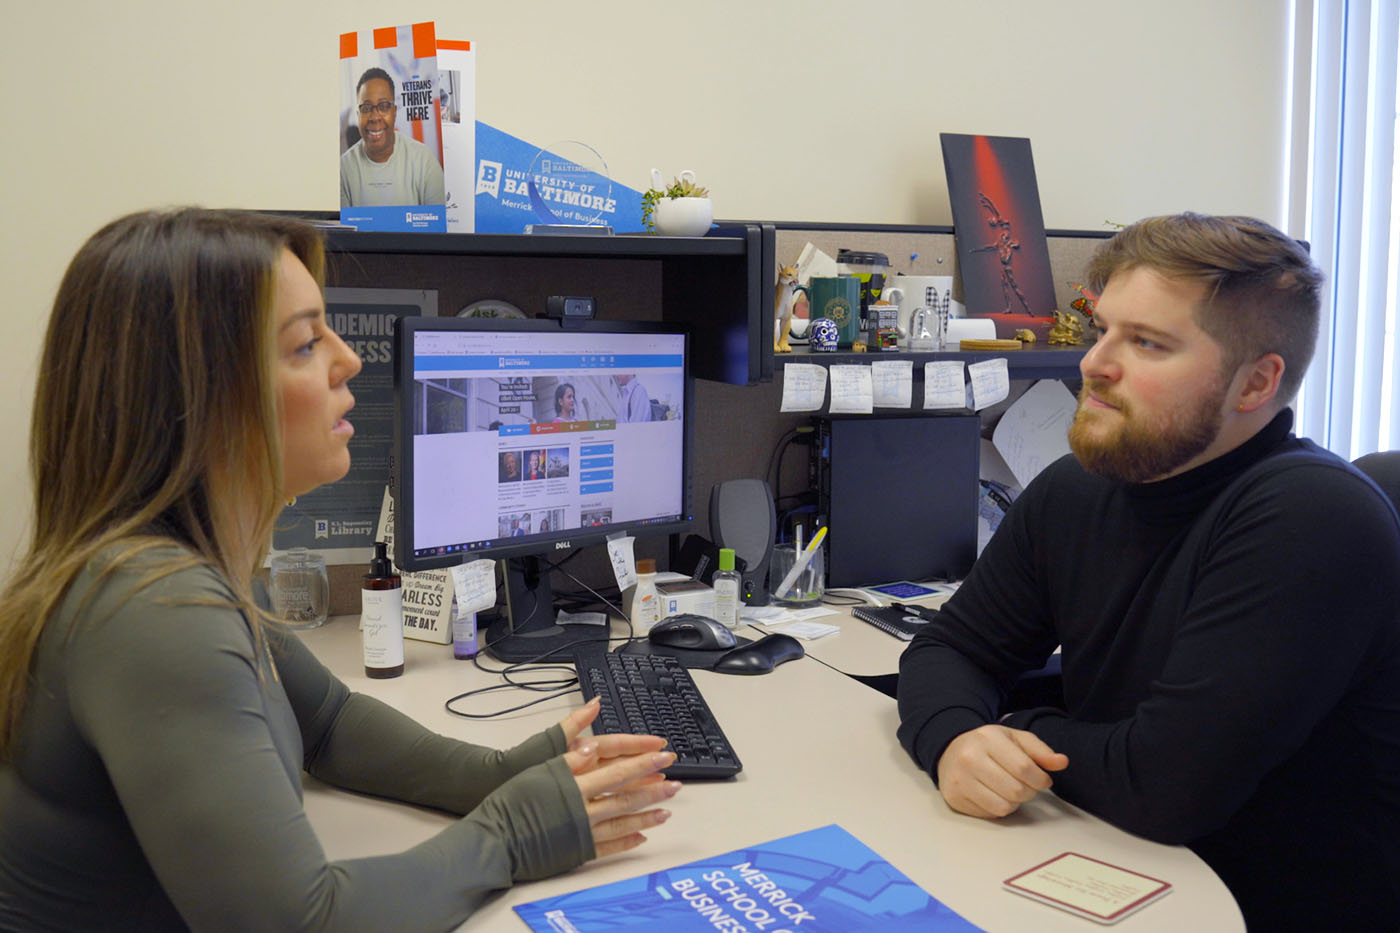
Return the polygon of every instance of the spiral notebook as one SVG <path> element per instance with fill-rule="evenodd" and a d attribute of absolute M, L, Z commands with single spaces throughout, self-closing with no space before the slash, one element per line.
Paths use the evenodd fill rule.
<path fill-rule="evenodd" d="M 858 608 L 851 611 L 854 616 L 901 640 L 908 641 L 938 614 L 936 610 L 920 606 L 895 604 L 888 607 L 874 608 Z"/>

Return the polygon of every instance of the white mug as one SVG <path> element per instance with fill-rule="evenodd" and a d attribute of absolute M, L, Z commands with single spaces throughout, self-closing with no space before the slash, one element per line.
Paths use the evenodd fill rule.
<path fill-rule="evenodd" d="M 940 297 L 952 290 L 953 276 L 927 276 L 899 274 L 886 280 L 886 286 L 882 296 L 899 306 L 898 324 L 901 337 L 907 337 L 911 315 L 914 309 L 925 306 L 926 289 L 932 287 Z M 962 315 L 962 305 L 958 303 L 950 303 L 949 315 L 954 318 Z M 893 289 L 902 294 L 902 298 L 898 301 L 889 296 Z"/>

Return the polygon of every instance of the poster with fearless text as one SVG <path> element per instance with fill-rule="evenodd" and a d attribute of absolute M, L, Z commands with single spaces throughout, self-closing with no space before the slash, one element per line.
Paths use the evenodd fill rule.
<path fill-rule="evenodd" d="M 429 22 L 340 34 L 339 185 L 342 223 L 364 230 L 442 232 L 447 231 L 447 198 L 437 45 L 434 24 Z"/>
<path fill-rule="evenodd" d="M 841 827 L 834 824 L 650 874 L 514 907 L 530 929 L 543 933 L 636 930 L 712 933 L 716 930 L 819 933 L 858 933 L 862 931 L 938 933 L 962 933 L 979 929 L 927 893 Z"/>

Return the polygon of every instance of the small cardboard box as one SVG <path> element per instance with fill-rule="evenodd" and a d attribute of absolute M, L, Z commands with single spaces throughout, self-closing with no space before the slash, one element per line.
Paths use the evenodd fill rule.
<path fill-rule="evenodd" d="M 661 582 L 656 584 L 656 589 L 661 602 L 661 614 L 663 618 L 682 613 L 688 613 L 713 618 L 715 613 L 715 596 L 712 588 L 696 580 L 690 580 Z"/>

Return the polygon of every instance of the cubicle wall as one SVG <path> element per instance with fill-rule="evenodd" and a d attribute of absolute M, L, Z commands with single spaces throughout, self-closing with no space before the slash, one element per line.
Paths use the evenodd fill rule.
<path fill-rule="evenodd" d="M 811 488 L 804 448 L 793 449 L 769 472 L 777 445 L 787 431 L 810 422 L 810 415 L 780 412 L 782 360 L 771 353 L 772 293 L 776 263 L 791 264 L 808 241 L 833 257 L 843 248 L 885 253 L 896 272 L 955 276 L 954 297 L 961 294 L 952 228 L 870 225 L 766 224 L 761 266 L 754 264 L 764 283 L 757 301 L 748 301 L 760 317 L 759 359 L 745 358 L 742 366 L 755 384 L 746 385 L 701 378 L 696 381 L 693 460 L 694 532 L 708 537 L 708 498 L 714 485 L 739 477 L 769 477 L 786 494 Z M 507 298 L 528 313 L 539 309 L 548 293 L 595 294 L 606 317 L 657 319 L 663 298 L 669 300 L 664 262 L 654 257 L 551 257 L 548 276 L 540 275 L 540 257 L 499 255 L 445 256 L 372 250 L 367 254 L 341 253 L 334 261 L 332 282 L 344 286 L 437 288 L 439 314 L 451 315 L 478 299 Z M 1080 280 L 1089 255 L 1112 231 L 1051 231 L 1049 243 L 1057 297 L 1064 308 L 1077 294 L 1069 283 Z M 333 611 L 358 611 L 358 568 L 333 568 Z M 731 329 L 740 309 L 714 306 L 712 319 L 691 318 L 692 327 Z M 585 557 L 575 562 L 585 579 L 606 583 L 606 560 Z M 638 555 L 657 557 L 665 567 L 668 543 L 663 539 L 638 541 Z M 983 434 L 988 434 L 1007 402 L 982 412 Z M 1012 383 L 1012 400 L 1031 383 L 1021 379 Z M 717 272 L 728 259 L 719 256 L 707 260 Z M 1072 374 L 1074 356 L 1070 361 L 1055 377 Z M 743 271 L 744 289 L 750 291 L 749 272 Z"/>

